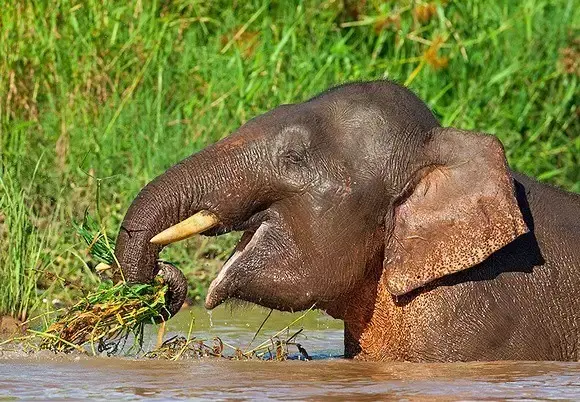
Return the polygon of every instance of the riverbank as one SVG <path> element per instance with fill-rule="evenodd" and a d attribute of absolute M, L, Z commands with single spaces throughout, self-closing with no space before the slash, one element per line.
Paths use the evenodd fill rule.
<path fill-rule="evenodd" d="M 26 332 L 26 328 L 21 321 L 14 318 L 8 315 L 3 315 L 5 316 L 0 316 L 0 342 L 8 339 L 22 335 Z"/>

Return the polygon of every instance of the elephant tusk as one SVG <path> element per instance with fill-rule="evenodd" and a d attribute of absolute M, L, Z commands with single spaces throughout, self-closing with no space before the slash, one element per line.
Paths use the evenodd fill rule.
<path fill-rule="evenodd" d="M 104 263 L 100 262 L 102 263 L 98 263 L 95 267 L 95 270 L 100 273 L 105 271 L 111 269 L 111 265 Z"/>
<path fill-rule="evenodd" d="M 151 243 L 165 245 L 185 239 L 205 231 L 215 226 L 220 222 L 216 215 L 211 212 L 203 210 L 169 228 L 168 228 L 154 236 L 150 241 Z"/>

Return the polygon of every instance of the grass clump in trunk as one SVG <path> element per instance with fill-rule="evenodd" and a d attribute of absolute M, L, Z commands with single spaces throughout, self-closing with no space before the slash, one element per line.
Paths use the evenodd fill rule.
<path fill-rule="evenodd" d="M 93 352 L 115 354 L 131 334 L 135 337 L 137 347 L 141 348 L 145 324 L 154 322 L 162 318 L 161 313 L 165 307 L 165 298 L 167 287 L 161 278 L 156 277 L 153 284 L 129 285 L 123 282 L 114 284 L 110 281 L 103 282 L 97 291 L 87 295 L 78 303 L 69 309 L 54 323 L 45 332 L 35 332 L 42 337 L 41 348 L 59 352 L 68 352 L 75 349 L 82 350 L 83 345 L 90 344 Z"/>
<path fill-rule="evenodd" d="M 39 347 L 57 352 L 84 351 L 83 346 L 89 344 L 94 354 L 104 352 L 111 354 L 118 352 L 120 347 L 124 346 L 127 339 L 132 335 L 136 341 L 134 347 L 141 349 L 145 324 L 163 320 L 167 288 L 161 277 L 156 277 L 152 283 L 148 284 L 129 285 L 122 279 L 115 283 L 109 279 L 103 281 L 96 291 L 86 294 L 81 301 L 65 311 L 46 331 L 31 331 L 43 338 Z M 89 253 L 103 264 L 110 266 L 115 259 L 111 245 L 115 243 L 96 223 L 90 216 L 85 216 L 84 222 L 76 227 L 77 231 L 89 246 Z"/>

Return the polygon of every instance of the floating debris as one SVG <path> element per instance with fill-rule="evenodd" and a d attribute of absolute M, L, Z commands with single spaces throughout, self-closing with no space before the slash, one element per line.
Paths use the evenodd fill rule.
<path fill-rule="evenodd" d="M 244 350 L 225 342 L 219 337 L 214 337 L 209 343 L 192 335 L 193 331 L 194 319 L 191 320 L 187 336 L 174 336 L 168 339 L 155 349 L 145 354 L 146 358 L 173 360 L 213 357 L 234 360 L 272 360 L 281 361 L 289 359 L 289 346 L 296 346 L 300 355 L 295 359 L 302 360 L 312 360 L 301 344 L 294 341 L 303 331 L 302 327 L 290 336 L 290 328 L 301 320 L 312 310 L 313 306 L 299 317 L 282 329 L 255 347 L 250 349 L 251 344 L 258 336 L 261 330 L 272 314 L 272 309 L 267 315 Z M 230 352 L 225 352 L 226 348 Z"/>

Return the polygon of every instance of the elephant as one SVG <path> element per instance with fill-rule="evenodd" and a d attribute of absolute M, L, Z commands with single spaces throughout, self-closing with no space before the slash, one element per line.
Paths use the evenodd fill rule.
<path fill-rule="evenodd" d="M 232 134 L 181 161 L 146 185 L 131 204 L 120 227 L 114 254 L 127 281 L 135 283 L 149 282 L 158 272 L 169 282 L 168 315 L 177 313 L 185 297 L 187 285 L 181 272 L 172 265 L 158 262 L 159 252 L 168 244 L 197 234 L 215 236 L 234 231 L 245 232 L 208 290 L 205 307 L 211 309 L 232 298 L 283 311 L 299 311 L 315 307 L 344 322 L 345 357 L 363 360 L 432 362 L 508 360 L 580 360 L 580 196 L 540 182 L 509 169 L 502 143 L 494 135 L 441 126 L 427 105 L 407 88 L 387 80 L 342 84 L 301 103 L 281 105 L 246 122 Z"/>

